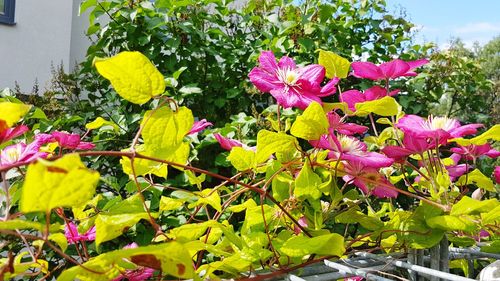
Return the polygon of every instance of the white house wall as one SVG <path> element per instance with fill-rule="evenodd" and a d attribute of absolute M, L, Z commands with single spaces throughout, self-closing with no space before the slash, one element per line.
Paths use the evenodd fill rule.
<path fill-rule="evenodd" d="M 14 88 L 16 80 L 23 92 L 30 92 L 37 79 L 41 91 L 49 85 L 51 77 L 51 65 L 57 66 L 62 63 L 66 71 L 73 70 L 76 61 L 80 61 L 84 58 L 89 42 L 84 34 L 87 18 L 78 16 L 78 6 L 80 1 L 76 0 L 16 0 L 15 17 L 16 26 L 0 25 L 0 89 L 7 87 Z"/>

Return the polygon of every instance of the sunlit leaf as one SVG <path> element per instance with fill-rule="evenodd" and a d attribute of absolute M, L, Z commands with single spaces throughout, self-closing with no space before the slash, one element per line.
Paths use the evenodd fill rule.
<path fill-rule="evenodd" d="M 111 240 L 121 235 L 138 222 L 142 219 L 148 219 L 149 217 L 147 213 L 131 213 L 129 214 L 121 214 L 109 215 L 99 214 L 95 220 L 96 232 L 96 239 L 95 241 L 97 246 L 104 242 Z"/>
<path fill-rule="evenodd" d="M 101 75 L 110 81 L 116 92 L 124 99 L 137 104 L 143 104 L 150 100 L 151 98 L 164 92 L 166 86 L 163 76 L 149 60 L 147 57 L 138 52 L 130 52 L 122 52 L 113 57 L 105 59 L 99 59 L 95 61 L 95 66 Z"/>
<path fill-rule="evenodd" d="M 296 120 L 293 124 L 291 128 L 291 134 L 299 138 L 307 140 L 318 140 L 323 135 L 328 133 L 329 123 L 325 113 L 322 107 L 319 103 L 313 102 L 305 110 L 302 115 L 298 116 Z"/>
<path fill-rule="evenodd" d="M 0 102 L 0 119 L 5 121 L 6 122 L 8 127 L 12 126 L 16 123 L 30 110 L 31 106 L 20 103 L 4 102 Z"/>
<path fill-rule="evenodd" d="M 227 158 L 235 168 L 239 171 L 243 171 L 256 167 L 255 152 L 251 150 L 246 149 L 242 147 L 233 147 L 230 152 L 229 156 Z"/>
<path fill-rule="evenodd" d="M 320 177 L 313 171 L 308 160 L 307 160 L 298 175 L 295 181 L 295 185 L 294 194 L 297 198 L 306 198 L 316 200 L 321 197 L 322 193 L 319 188 L 322 182 Z"/>
<path fill-rule="evenodd" d="M 337 77 L 342 78 L 346 78 L 350 68 L 350 62 L 346 59 L 330 51 L 319 50 L 319 54 L 318 63 L 326 68 L 326 77 L 330 78 Z"/>
<path fill-rule="evenodd" d="M 323 255 L 341 256 L 345 253 L 344 243 L 344 239 L 340 234 L 332 233 L 328 234 L 310 238 L 305 236 L 296 236 L 289 239 L 284 244 L 279 250 L 285 254 L 291 257 L 301 257 L 312 254 Z"/>
<path fill-rule="evenodd" d="M 22 195 L 20 203 L 20 208 L 22 212 L 34 212 L 38 211 L 47 212 L 56 207 L 71 207 L 81 205 L 85 203 L 91 199 L 95 192 L 96 186 L 100 176 L 98 172 L 87 169 L 80 159 L 79 154 L 67 154 L 61 158 L 52 162 L 41 159 L 28 167 L 24 184 L 22 188 Z"/>
<path fill-rule="evenodd" d="M 469 184 L 473 183 L 480 188 L 484 189 L 485 190 L 494 192 L 495 191 L 495 187 L 491 179 L 485 176 L 480 170 L 476 169 L 473 170 L 473 171 L 467 174 L 460 177 L 456 183 L 456 184 L 461 185 L 465 185 L 467 180 L 467 184 Z"/>
<path fill-rule="evenodd" d="M 473 144 L 476 145 L 482 145 L 488 142 L 489 140 L 500 141 L 500 124 L 497 124 L 485 132 L 480 135 L 470 139 L 458 138 L 456 138 L 449 141 L 451 141 L 455 142 L 462 146 L 465 146 Z"/>
<path fill-rule="evenodd" d="M 117 124 L 113 122 L 107 120 L 101 117 L 97 117 L 94 121 L 91 122 L 86 124 L 85 127 L 90 130 L 100 128 L 104 126 L 111 126 L 115 132 L 119 132 L 119 128 Z"/>
<path fill-rule="evenodd" d="M 200 192 L 196 192 L 194 193 L 198 196 L 198 200 L 196 202 L 189 204 L 188 208 L 193 208 L 193 207 L 201 205 L 205 205 L 207 204 L 211 206 L 216 210 L 220 212 L 222 210 L 221 201 L 220 197 L 217 190 L 213 189 L 205 189 Z"/>
<path fill-rule="evenodd" d="M 392 116 L 397 115 L 401 108 L 401 107 L 394 98 L 389 96 L 385 96 L 385 97 L 375 100 L 357 103 L 355 106 L 356 110 L 355 115 L 360 116 L 365 116 L 372 113 L 382 116 Z"/>
<path fill-rule="evenodd" d="M 265 130 L 260 130 L 257 136 L 257 152 L 256 159 L 258 164 L 265 161 L 274 153 L 280 153 L 293 152 L 296 150 L 297 140 L 293 137 L 284 133 L 280 133 L 272 132 Z"/>

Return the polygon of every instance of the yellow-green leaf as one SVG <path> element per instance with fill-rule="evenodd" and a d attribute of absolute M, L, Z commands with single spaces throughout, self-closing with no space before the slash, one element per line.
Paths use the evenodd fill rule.
<path fill-rule="evenodd" d="M 465 195 L 461 200 L 453 205 L 451 210 L 450 215 L 461 215 L 473 213 L 480 213 L 487 212 L 492 210 L 500 204 L 497 199 L 491 199 L 482 201 L 473 199 Z"/>
<path fill-rule="evenodd" d="M 36 163 L 32 164 L 28 167 L 24 184 L 22 188 L 22 194 L 20 204 L 20 210 L 25 213 L 38 211 L 47 212 L 56 207 L 72 207 L 84 204 L 91 199 L 94 194 L 97 183 L 99 179 L 99 173 L 86 168 L 84 164 L 82 163 L 78 154 L 68 154 L 57 160 L 52 162 L 40 159 Z"/>
<path fill-rule="evenodd" d="M 318 63 L 325 67 L 326 73 L 326 77 L 330 78 L 337 77 L 342 78 L 346 78 L 348 74 L 350 67 L 350 62 L 346 59 L 330 51 L 319 50 L 319 56 Z"/>
<path fill-rule="evenodd" d="M 474 222 L 464 217 L 453 216 L 449 215 L 445 215 L 441 216 L 437 216 L 427 219 L 426 222 L 431 228 L 435 228 L 443 230 L 454 230 L 473 231 L 478 225 Z"/>
<path fill-rule="evenodd" d="M 97 247 L 102 243 L 113 239 L 121 235 L 131 227 L 138 223 L 142 219 L 148 219 L 149 217 L 147 213 L 134 213 L 130 214 L 125 214 L 107 215 L 99 214 L 95 220 L 96 232 L 96 240 L 95 240 Z"/>
<path fill-rule="evenodd" d="M 83 264 L 82 266 L 78 265 L 63 271 L 57 280 L 60 281 L 71 281 L 75 280 L 92 281 L 105 281 L 112 280 L 118 276 L 127 269 L 123 266 L 130 268 L 131 264 L 123 260 L 126 259 L 146 267 L 154 268 L 159 265 L 164 274 L 174 276 L 183 279 L 189 279 L 194 277 L 194 271 L 192 259 L 184 245 L 177 242 L 173 241 L 171 242 L 135 248 L 117 250 L 105 253 L 91 259 Z"/>
<path fill-rule="evenodd" d="M 500 124 L 497 124 L 482 134 L 471 139 L 457 138 L 450 140 L 455 142 L 462 146 L 470 145 L 471 144 L 478 145 L 482 145 L 488 142 L 489 140 L 500 141 Z"/>
<path fill-rule="evenodd" d="M 183 107 L 178 108 L 178 110 L 174 112 L 169 107 L 165 106 L 158 109 L 147 111 L 141 124 L 143 126 L 142 135 L 145 144 L 148 149 L 154 148 L 156 150 L 167 150 L 164 152 L 173 152 L 173 148 L 177 149 L 177 147 L 192 128 L 194 122 L 194 118 L 190 109 Z"/>
<path fill-rule="evenodd" d="M 48 237 L 48 239 L 56 243 L 63 252 L 65 252 L 68 246 L 68 242 L 66 236 L 62 233 L 53 233 L 55 234 L 50 234 Z"/>
<path fill-rule="evenodd" d="M 16 123 L 30 110 L 31 106 L 20 103 L 4 102 L 0 102 L 0 119 L 5 121 L 9 127 L 13 126 Z"/>
<path fill-rule="evenodd" d="M 465 185 L 467 179 L 467 184 L 473 183 L 480 188 L 484 189 L 485 190 L 495 192 L 495 188 L 493 183 L 491 179 L 485 176 L 480 170 L 476 169 L 474 169 L 474 170 L 466 175 L 463 175 L 458 179 L 457 184 L 460 185 Z"/>
<path fill-rule="evenodd" d="M 297 198 L 302 199 L 312 199 L 316 200 L 321 197 L 322 193 L 319 188 L 322 182 L 320 177 L 313 171 L 308 160 L 306 162 L 299 173 L 295 181 L 295 185 L 294 194 Z"/>
<path fill-rule="evenodd" d="M 374 113 L 381 116 L 392 116 L 397 115 L 401 108 L 401 107 L 394 98 L 389 96 L 382 97 L 384 98 L 375 100 L 358 103 L 355 106 L 356 110 L 355 115 L 360 116 L 365 116 L 371 113 Z"/>
<path fill-rule="evenodd" d="M 119 132 L 119 128 L 117 124 L 113 122 L 107 120 L 101 117 L 97 117 L 94 121 L 91 122 L 86 124 L 85 127 L 90 130 L 96 129 L 100 128 L 104 126 L 111 126 L 115 132 Z"/>
<path fill-rule="evenodd" d="M 305 236 L 295 236 L 286 241 L 283 245 L 279 250 L 285 254 L 291 257 L 303 257 L 311 254 L 324 255 L 341 256 L 345 253 L 344 243 L 344 239 L 341 235 L 334 233 L 323 235 L 315 237 L 310 238 Z"/>
<path fill-rule="evenodd" d="M 257 136 L 257 152 L 256 156 L 257 164 L 268 160 L 270 156 L 274 153 L 282 153 L 293 152 L 296 150 L 296 146 L 298 146 L 297 140 L 293 137 L 282 132 L 278 133 L 265 130 L 260 130 Z"/>
<path fill-rule="evenodd" d="M 196 206 L 203 205 L 207 204 L 211 206 L 216 210 L 220 212 L 221 212 L 222 208 L 221 203 L 221 199 L 219 195 L 217 190 L 211 189 L 205 189 L 200 192 L 193 192 L 198 196 L 198 200 L 196 202 L 189 204 L 188 208 L 192 208 Z"/>
<path fill-rule="evenodd" d="M 124 99 L 137 104 L 144 104 L 155 96 L 163 93 L 166 85 L 163 76 L 150 61 L 147 57 L 138 52 L 122 52 L 113 57 L 105 59 L 100 59 L 95 61 L 95 66 L 101 75 L 110 81 L 116 92 Z"/>
<path fill-rule="evenodd" d="M 229 156 L 227 158 L 235 168 L 239 171 L 243 171 L 256 167 L 256 165 L 255 152 L 251 150 L 246 149 L 242 147 L 233 147 L 230 152 Z"/>
<path fill-rule="evenodd" d="M 169 197 L 162 196 L 160 200 L 159 210 L 160 212 L 165 211 L 177 210 L 178 209 L 184 204 L 185 200 L 181 199 L 177 199 Z"/>
<path fill-rule="evenodd" d="M 312 102 L 306 109 L 301 116 L 298 116 L 296 120 L 293 124 L 291 128 L 291 134 L 299 138 L 307 140 L 318 140 L 323 135 L 328 133 L 329 123 L 325 113 L 321 105 L 316 102 Z"/>

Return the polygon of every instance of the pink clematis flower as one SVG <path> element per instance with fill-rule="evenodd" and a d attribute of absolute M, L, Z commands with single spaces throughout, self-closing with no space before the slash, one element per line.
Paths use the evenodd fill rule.
<path fill-rule="evenodd" d="M 21 143 L 16 144 L 5 147 L 4 149 L 0 151 L 0 167 L 5 166 L 12 165 L 18 163 L 23 163 L 27 164 L 39 158 L 47 158 L 48 153 L 43 152 L 39 152 L 40 146 L 36 141 L 28 145 Z"/>
<path fill-rule="evenodd" d="M 96 236 L 96 229 L 94 225 L 83 234 L 79 234 L 77 227 L 74 223 L 70 222 L 65 225 L 65 235 L 67 240 L 69 244 L 73 244 L 77 241 L 94 241 Z"/>
<path fill-rule="evenodd" d="M 416 115 L 406 115 L 400 119 L 396 125 L 400 129 L 406 134 L 410 133 L 418 137 L 425 138 L 423 137 L 431 138 L 435 140 L 438 140 L 439 144 L 445 144 L 448 139 L 461 137 L 476 133 L 478 128 L 484 126 L 481 124 L 470 124 L 462 126 L 456 119 L 445 117 L 434 117 L 430 115 L 428 119 L 424 119 Z"/>
<path fill-rule="evenodd" d="M 361 161 L 350 161 L 344 164 L 344 169 L 346 173 L 343 177 L 343 179 L 346 183 L 352 181 L 353 184 L 362 190 L 365 195 L 372 195 L 376 196 L 380 198 L 394 198 L 398 196 L 398 192 L 387 186 L 393 186 L 377 169 L 369 166 L 364 165 Z"/>
<path fill-rule="evenodd" d="M 490 144 L 486 144 L 482 145 L 473 145 L 463 146 L 451 148 L 451 151 L 458 154 L 463 155 L 466 159 L 470 160 L 474 160 L 481 156 L 487 156 L 491 158 L 496 158 L 500 156 L 500 151 L 495 150 L 497 149 L 492 148 Z"/>
<path fill-rule="evenodd" d="M 382 149 L 382 152 L 389 157 L 395 160 L 400 162 L 405 160 L 409 155 L 416 154 L 422 154 L 423 152 L 433 148 L 437 145 L 435 143 L 432 139 L 425 137 L 419 137 L 412 133 L 413 132 L 409 132 L 404 134 L 402 146 L 387 146 Z"/>
<path fill-rule="evenodd" d="M 321 97 L 329 96 L 336 92 L 335 86 L 340 79 L 332 79 L 323 87 L 320 85 L 325 76 L 325 67 L 315 64 L 304 67 L 297 67 L 295 63 L 291 58 L 284 56 L 277 63 L 273 52 L 269 51 L 263 51 L 259 57 L 259 62 L 260 66 L 253 68 L 249 74 L 250 81 L 262 92 L 269 92 L 277 101 L 277 103 L 285 108 L 297 107 L 304 110 L 309 104 L 315 101 L 321 104 Z"/>
<path fill-rule="evenodd" d="M 65 132 L 61 132 L 57 131 L 52 133 L 54 140 L 58 142 L 59 146 L 62 148 L 73 150 L 87 150 L 92 149 L 96 146 L 92 143 L 88 142 L 82 142 L 80 138 L 80 135 L 76 134 L 72 134 Z"/>
<path fill-rule="evenodd" d="M 354 123 L 344 123 L 343 118 L 342 118 L 334 111 L 327 113 L 327 117 L 329 122 L 329 129 L 331 134 L 334 134 L 334 130 L 341 134 L 350 136 L 351 135 L 357 134 L 361 134 L 365 133 L 368 129 L 368 127 L 359 125 Z"/>
<path fill-rule="evenodd" d="M 500 166 L 496 166 L 493 173 L 495 180 L 496 183 L 499 184 L 500 184 Z"/>
<path fill-rule="evenodd" d="M 394 163 L 394 160 L 376 152 L 368 152 L 366 144 L 351 136 L 340 135 L 336 136 L 332 134 L 322 136 L 320 140 L 310 142 L 314 147 L 330 150 L 328 157 L 332 159 L 338 159 L 345 160 L 349 162 L 359 162 L 368 167 L 376 168 L 389 167 Z"/>
<path fill-rule="evenodd" d="M 467 172 L 471 167 L 470 165 L 462 164 L 458 164 L 461 158 L 462 157 L 458 154 L 454 153 L 449 157 L 453 160 L 453 164 L 451 165 L 445 166 L 446 170 L 447 170 L 450 177 L 450 180 L 453 181 L 461 176 Z"/>
<path fill-rule="evenodd" d="M 5 121 L 0 119 L 0 144 L 23 134 L 29 130 L 28 126 L 22 125 L 18 126 L 10 129 Z"/>
<path fill-rule="evenodd" d="M 373 86 L 362 93 L 357 90 L 350 90 L 343 92 L 340 96 L 340 100 L 347 103 L 348 107 L 352 112 L 356 111 L 355 105 L 358 103 L 375 100 L 380 99 L 386 96 L 393 96 L 397 94 L 400 90 L 395 90 L 388 92 L 385 88 L 378 86 Z"/>
<path fill-rule="evenodd" d="M 222 148 L 229 151 L 234 147 L 243 147 L 244 144 L 239 141 L 227 138 L 217 133 L 213 133 L 215 138 L 219 143 Z"/>
<path fill-rule="evenodd" d="M 308 227 L 308 223 L 306 218 L 305 216 L 301 216 L 297 221 L 300 225 L 300 226 L 304 227 Z M 293 226 L 294 230 L 294 233 L 298 235 L 299 234 L 303 231 L 296 225 Z"/>
<path fill-rule="evenodd" d="M 212 123 L 207 121 L 206 119 L 203 119 L 199 121 L 196 121 L 193 125 L 191 129 L 188 133 L 188 135 L 191 135 L 199 132 L 203 130 L 208 127 L 213 125 Z"/>
<path fill-rule="evenodd" d="M 426 64 L 429 62 L 427 59 L 423 59 L 412 61 L 405 61 L 398 59 L 396 59 L 389 62 L 383 63 L 378 66 L 370 62 L 354 62 L 351 64 L 353 71 L 353 76 L 360 78 L 364 78 L 372 80 L 387 80 L 405 76 L 415 76 L 418 74 L 413 70 L 416 68 Z"/>
<path fill-rule="evenodd" d="M 137 268 L 133 269 L 128 269 L 124 272 L 123 272 L 117 277 L 112 280 L 113 281 L 120 281 L 125 279 L 131 281 L 141 281 L 146 280 L 151 277 L 153 276 L 155 269 L 147 267 L 141 266 L 137 266 Z M 138 246 L 135 242 L 125 246 L 124 249 L 130 249 L 137 248 Z"/>

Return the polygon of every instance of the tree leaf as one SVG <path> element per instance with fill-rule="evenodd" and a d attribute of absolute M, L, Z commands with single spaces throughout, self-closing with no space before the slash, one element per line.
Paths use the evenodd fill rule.
<path fill-rule="evenodd" d="M 437 216 L 426 220 L 426 222 L 431 228 L 435 228 L 443 230 L 457 230 L 470 231 L 474 231 L 478 225 L 472 221 L 462 217 L 447 215 Z"/>
<path fill-rule="evenodd" d="M 303 257 L 310 254 L 338 256 L 339 257 L 343 255 L 345 251 L 344 244 L 344 239 L 340 234 L 333 233 L 310 238 L 305 236 L 295 236 L 286 241 L 283 245 L 279 250 L 285 254 L 291 257 Z"/>
<path fill-rule="evenodd" d="M 394 98 L 389 96 L 385 96 L 385 97 L 375 100 L 358 103 L 355 106 L 356 110 L 355 115 L 360 116 L 365 116 L 371 113 L 374 113 L 381 116 L 392 116 L 396 115 L 401 111 L 401 107 Z"/>
<path fill-rule="evenodd" d="M 480 135 L 470 139 L 458 138 L 457 138 L 450 140 L 455 142 L 462 146 L 466 146 L 471 144 L 478 145 L 482 145 L 488 142 L 489 140 L 500 141 L 500 124 L 497 124 L 485 132 Z"/>
<path fill-rule="evenodd" d="M 318 140 L 323 135 L 328 133 L 329 123 L 325 113 L 321 105 L 317 102 L 313 102 L 305 110 L 302 115 L 298 116 L 296 120 L 293 124 L 291 128 L 291 134 L 299 138 L 307 140 Z"/>
<path fill-rule="evenodd" d="M 134 213 L 130 214 L 123 214 L 107 215 L 101 214 L 97 215 L 95 222 L 96 230 L 96 248 L 102 243 L 113 239 L 121 235 L 131 227 L 138 223 L 142 219 L 148 219 L 149 217 L 147 213 Z"/>
<path fill-rule="evenodd" d="M 193 192 L 198 196 L 198 200 L 196 202 L 189 204 L 188 208 L 192 208 L 196 206 L 203 205 L 207 204 L 211 206 L 216 210 L 220 212 L 222 211 L 221 200 L 217 190 L 213 189 L 205 189 L 200 192 Z"/>
<path fill-rule="evenodd" d="M 166 211 L 170 211 L 179 209 L 185 202 L 185 200 L 181 199 L 177 199 L 169 197 L 163 196 L 160 198 L 160 202 L 159 211 L 161 212 Z"/>
<path fill-rule="evenodd" d="M 256 167 L 256 165 L 255 152 L 251 150 L 246 149 L 242 147 L 233 147 L 230 152 L 229 156 L 227 158 L 231 163 L 235 169 L 236 168 L 239 171 L 244 171 Z"/>
<path fill-rule="evenodd" d="M 151 98 L 164 92 L 166 86 L 163 76 L 149 60 L 146 56 L 138 52 L 131 52 L 125 51 L 113 57 L 105 59 L 99 59 L 95 61 L 95 66 L 98 72 L 104 77 L 109 80 L 117 93 L 126 100 L 136 104 L 143 104 L 150 100 Z"/>
<path fill-rule="evenodd" d="M 96 129 L 100 128 L 104 126 L 111 126 L 115 132 L 119 132 L 119 128 L 118 125 L 113 122 L 107 120 L 101 117 L 97 117 L 94 121 L 91 122 L 86 124 L 85 127 L 89 130 Z"/>
<path fill-rule="evenodd" d="M 310 165 L 309 160 L 306 161 L 298 175 L 295 181 L 295 185 L 294 194 L 297 198 L 304 199 L 308 199 L 317 200 L 321 197 L 322 193 L 319 188 L 322 182 L 320 177 L 313 171 Z"/>
<path fill-rule="evenodd" d="M 63 271 L 57 280 L 60 281 L 85 280 L 104 281 L 112 280 L 117 277 L 126 270 L 125 265 L 130 265 L 123 259 L 128 259 L 138 265 L 149 267 L 155 267 L 159 265 L 164 274 L 171 275 L 183 279 L 194 278 L 194 270 L 192 260 L 186 248 L 180 243 L 173 241 L 167 243 L 135 248 L 117 250 L 102 254 L 84 263 L 83 266 L 75 266 Z M 92 271 L 86 270 L 91 269 Z"/>
<path fill-rule="evenodd" d="M 488 191 L 495 192 L 495 187 L 491 179 L 485 176 L 480 170 L 476 169 L 474 169 L 474 170 L 466 175 L 462 175 L 455 184 L 461 185 L 465 185 L 466 181 L 466 179 L 468 184 L 473 183 L 478 187 Z"/>
<path fill-rule="evenodd" d="M 12 126 L 16 123 L 30 110 L 31 106 L 20 103 L 4 102 L 0 102 L 0 113 L 1 111 L 0 119 L 5 121 L 6 122 L 8 127 Z"/>
<path fill-rule="evenodd" d="M 297 140 L 293 137 L 282 132 L 278 133 L 265 130 L 260 130 L 257 136 L 257 152 L 256 157 L 257 163 L 261 163 L 269 159 L 270 156 L 274 153 L 278 153 L 295 152 L 296 148 L 295 149 L 296 144 L 298 146 Z"/>
<path fill-rule="evenodd" d="M 95 192 L 95 189 L 100 176 L 98 172 L 87 169 L 81 161 L 78 154 L 68 154 L 53 162 L 39 159 L 36 163 L 29 165 L 24 184 L 22 188 L 22 196 L 20 202 L 20 210 L 25 213 L 38 211 L 47 212 L 56 207 L 71 207 L 84 204 L 91 199 Z"/>
<path fill-rule="evenodd" d="M 325 51 L 320 49 L 319 54 L 318 63 L 325 67 L 326 73 L 326 77 L 331 78 L 335 77 L 342 78 L 346 78 L 348 74 L 350 67 L 350 62 L 346 59 L 330 51 Z"/>
<path fill-rule="evenodd" d="M 491 199 L 482 201 L 473 199 L 467 196 L 463 196 L 461 200 L 453 205 L 450 214 L 455 216 L 468 214 L 477 212 L 481 213 L 489 211 L 500 205 L 497 199 Z"/>

